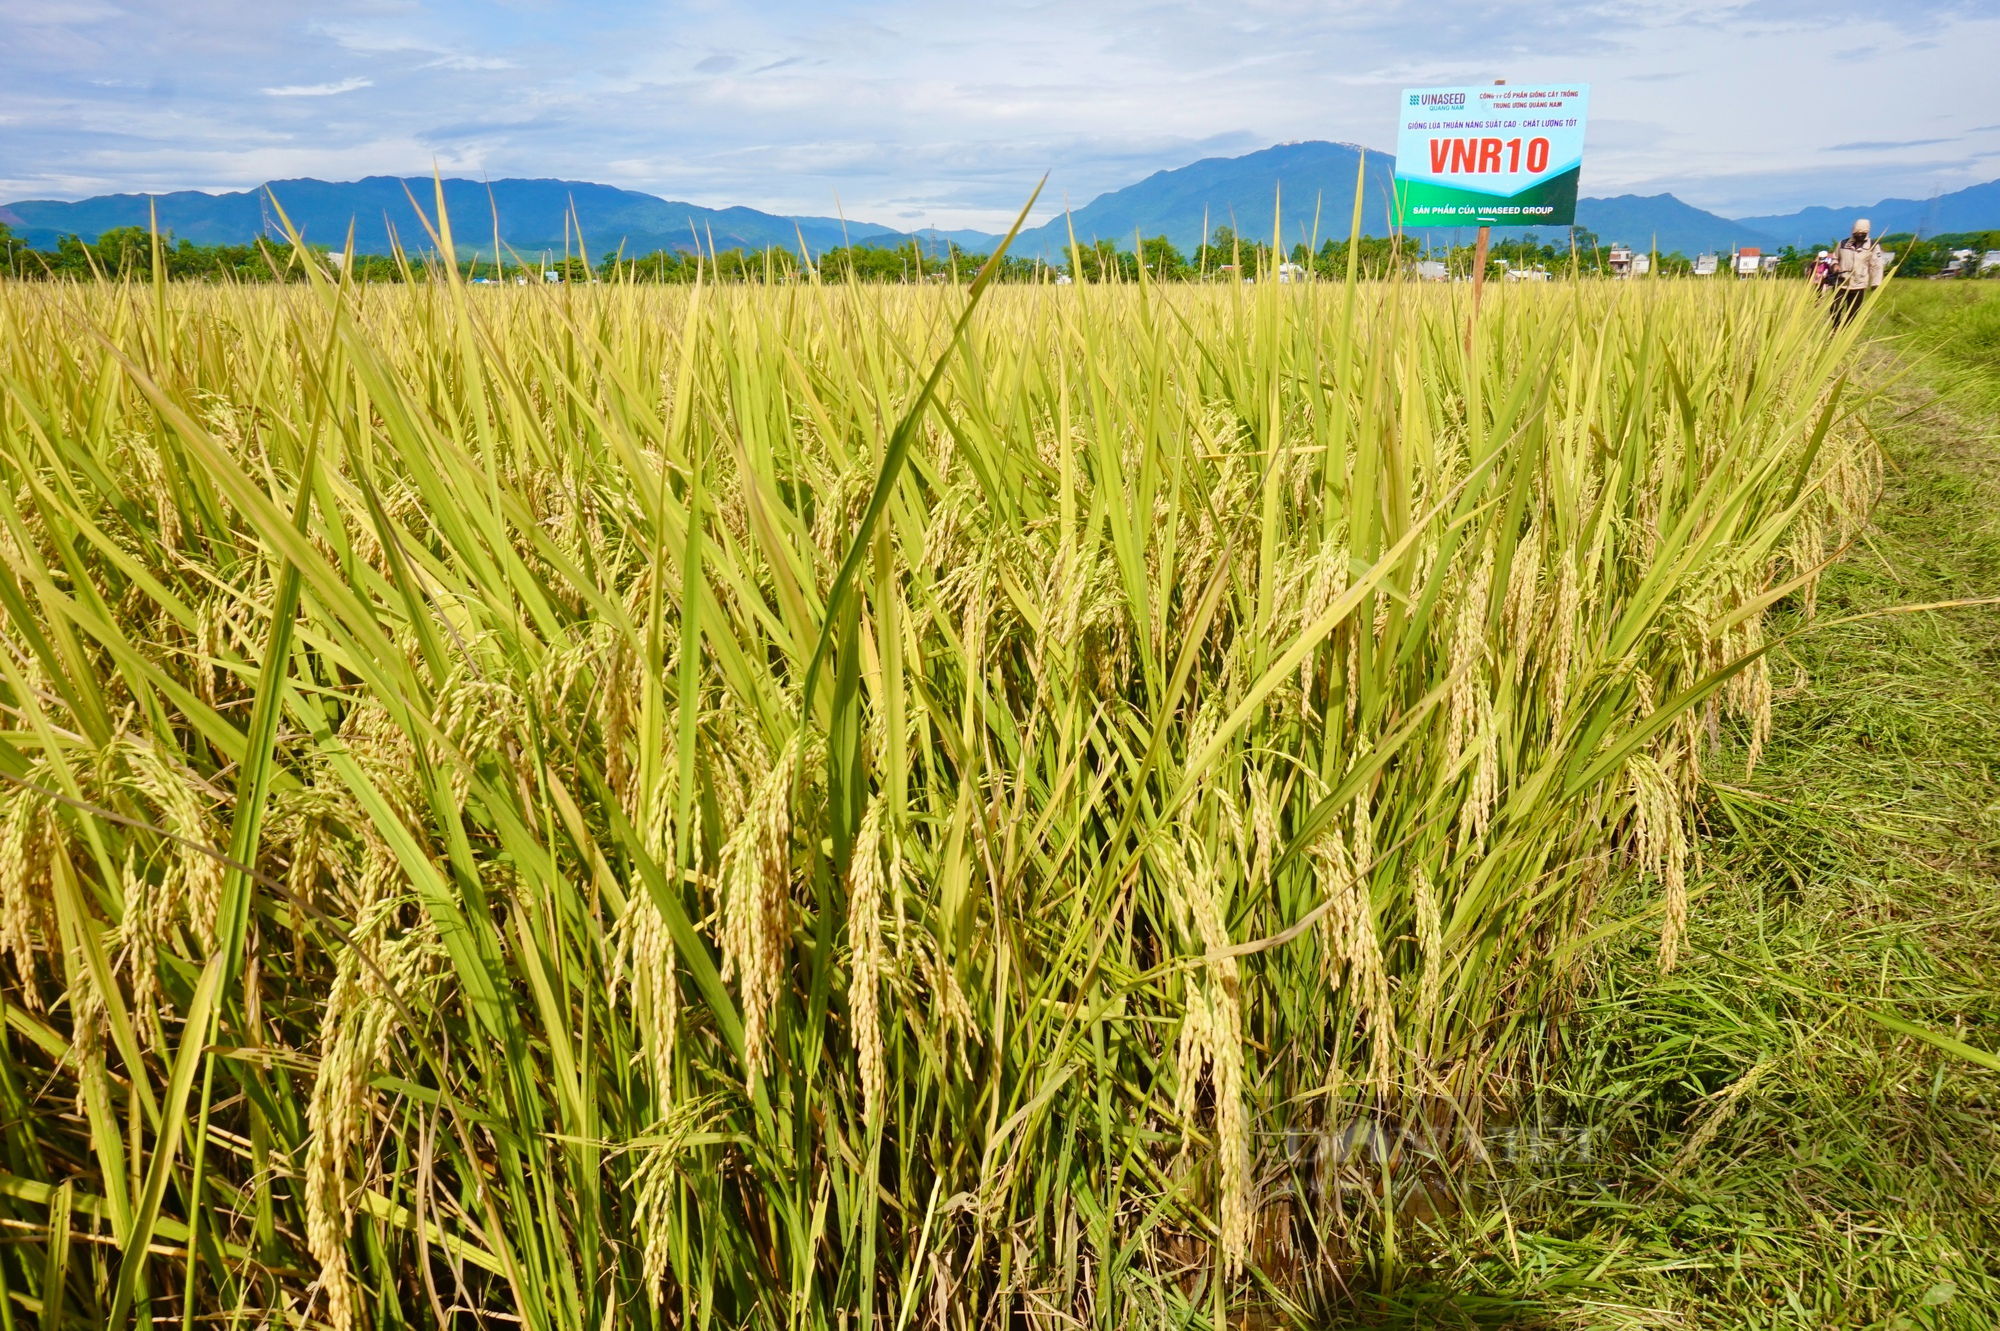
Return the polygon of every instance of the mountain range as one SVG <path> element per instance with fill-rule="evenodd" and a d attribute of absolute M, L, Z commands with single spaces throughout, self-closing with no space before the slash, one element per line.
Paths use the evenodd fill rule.
<path fill-rule="evenodd" d="M 2000 228 L 2000 179 L 1924 200 L 1884 199 L 1872 204 L 1834 208 L 1814 207 L 1783 216 L 1742 218 L 1740 224 L 1768 235 L 1779 244 L 1812 245 L 1846 232 L 1857 217 L 1868 217 L 1875 235 L 1919 231 L 1932 235 Z"/>
<path fill-rule="evenodd" d="M 1271 240 L 1275 221 L 1281 220 L 1284 245 L 1346 236 L 1351 226 L 1362 149 L 1355 145 L 1316 141 L 1280 145 L 1232 158 L 1206 158 L 1180 168 L 1159 171 L 1130 186 L 1109 192 L 1039 227 L 1024 231 L 1016 243 L 1022 254 L 1057 257 L 1068 248 L 1071 232 L 1084 247 L 1099 239 L 1111 239 L 1130 250 L 1136 237 L 1165 235 L 1185 253 L 1224 224 L 1244 239 Z M 1364 235 L 1388 234 L 1393 196 L 1393 158 L 1370 151 L 1367 156 L 1362 215 Z"/>
<path fill-rule="evenodd" d="M 1185 253 L 1223 224 L 1245 238 L 1266 239 L 1278 225 L 1285 244 L 1347 235 L 1360 179 L 1362 233 L 1387 235 L 1391 216 L 1391 157 L 1355 145 L 1316 141 L 1279 145 L 1240 156 L 1206 158 L 1104 194 L 1020 235 L 1014 254 L 1060 260 L 1072 236 L 1085 245 L 1106 238 L 1129 250 L 1136 235 L 1165 235 Z M 777 215 L 745 207 L 712 208 L 595 183 L 540 179 L 506 179 L 485 183 L 453 178 L 442 183 L 460 254 L 490 255 L 496 230 L 504 246 L 525 257 L 568 252 L 644 254 L 659 249 L 804 248 L 815 254 L 847 242 L 896 243 L 914 236 L 939 249 L 948 240 L 977 253 L 997 243 L 999 236 L 978 230 L 914 231 L 835 217 Z M 395 239 L 408 248 L 430 248 L 425 218 L 435 225 L 436 186 L 431 179 L 377 176 L 346 184 L 296 178 L 237 193 L 113 194 L 76 201 L 22 200 L 0 207 L 0 220 L 31 245 L 49 249 L 62 234 L 91 239 L 116 226 L 147 226 L 156 208 L 160 229 L 202 244 L 243 243 L 259 233 L 281 234 L 275 202 L 310 241 L 340 248 L 351 224 L 358 253 L 385 253 Z M 1579 199 L 1576 224 L 1605 241 L 1681 253 L 1824 243 L 1845 232 L 1856 216 L 1870 216 L 1878 235 L 1921 228 L 1928 233 L 2000 228 L 2000 180 L 1924 200 L 1884 199 L 1878 203 L 1731 220 L 1694 207 L 1669 194 Z M 1468 229 L 1409 233 L 1421 240 L 1464 240 Z"/>
<path fill-rule="evenodd" d="M 568 221 L 572 214 L 583 223 L 582 250 L 593 259 L 621 246 L 629 255 L 676 248 L 796 249 L 802 241 L 815 254 L 843 243 L 903 234 L 887 227 L 823 217 L 781 217 L 744 207 L 710 208 L 595 183 L 540 179 L 504 179 L 489 183 L 447 178 L 442 185 L 457 248 L 490 257 L 496 225 L 503 244 L 526 257 L 577 251 Z M 76 234 L 88 241 L 112 227 L 148 226 L 155 206 L 160 229 L 201 244 L 246 243 L 259 233 L 282 236 L 279 209 L 309 242 L 342 248 L 351 223 L 357 253 L 388 253 L 392 237 L 409 250 L 432 248 L 425 222 L 436 225 L 436 185 L 432 178 L 376 176 L 345 184 L 309 179 L 275 180 L 255 190 L 213 195 L 189 190 L 159 195 L 113 194 L 72 202 L 25 200 L 0 206 L 0 219 L 28 244 L 51 249 L 59 235 Z"/>

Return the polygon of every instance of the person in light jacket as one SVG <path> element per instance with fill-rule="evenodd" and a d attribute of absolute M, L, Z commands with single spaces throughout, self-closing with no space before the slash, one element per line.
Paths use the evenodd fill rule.
<path fill-rule="evenodd" d="M 1868 292 L 1881 285 L 1885 275 L 1885 261 L 1881 245 L 1870 236 L 1871 224 L 1867 218 L 1856 220 L 1851 235 L 1839 243 L 1829 256 L 1824 282 L 1833 290 L 1832 318 L 1836 329 L 1851 320 L 1858 311 Z"/>

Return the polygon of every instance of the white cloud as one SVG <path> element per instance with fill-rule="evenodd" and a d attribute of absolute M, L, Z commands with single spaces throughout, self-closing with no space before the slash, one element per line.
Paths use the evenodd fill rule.
<path fill-rule="evenodd" d="M 281 87 L 268 87 L 261 90 L 266 96 L 281 97 L 320 97 L 337 95 L 373 86 L 373 80 L 365 77 L 352 77 L 341 82 L 312 85 L 293 85 Z"/>
<path fill-rule="evenodd" d="M 494 57 L 484 57 L 465 54 L 448 54 L 426 62 L 422 67 L 428 69 L 471 70 L 502 70 L 517 68 L 515 61 Z"/>
<path fill-rule="evenodd" d="M 0 0 L 0 122 L 10 127 L 0 166 L 0 200 L 150 188 L 247 188 L 274 170 L 325 178 L 428 173 L 432 160 L 470 174 L 587 178 L 696 202 L 828 215 L 837 191 L 850 218 L 884 220 L 915 212 L 939 226 L 1004 226 L 1043 170 L 1055 169 L 1038 215 L 1188 161 L 1307 138 L 1391 146 L 1395 89 L 1420 84 L 1580 77 L 1594 86 L 1584 191 L 1595 194 L 1675 192 L 1699 206 L 1756 215 L 1839 198 L 1921 197 L 1985 179 L 1993 165 L 1975 151 L 2000 119 L 2000 85 L 1986 67 L 2000 44 L 1996 0 L 1547 0 L 1239 0 L 1221 8 L 1188 0 L 1002 0 L 976 8 L 890 0 L 321 0 L 304 7 L 245 0 Z"/>

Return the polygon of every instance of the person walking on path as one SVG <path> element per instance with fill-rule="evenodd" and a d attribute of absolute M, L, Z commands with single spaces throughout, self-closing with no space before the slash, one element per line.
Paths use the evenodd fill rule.
<path fill-rule="evenodd" d="M 1884 279 L 1885 261 L 1881 245 L 1870 236 L 1871 224 L 1867 218 L 1856 220 L 1851 235 L 1839 243 L 1829 257 L 1824 281 L 1833 291 L 1832 320 L 1838 329 L 1854 317 L 1869 291 L 1881 285 Z"/>

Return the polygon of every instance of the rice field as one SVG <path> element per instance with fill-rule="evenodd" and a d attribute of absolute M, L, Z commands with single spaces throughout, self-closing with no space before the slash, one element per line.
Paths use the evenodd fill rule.
<path fill-rule="evenodd" d="M 1459 291 L 1398 284 L 473 289 L 455 280 L 365 290 L 315 276 L 309 287 L 0 284 L 0 997 L 0 1325 L 726 1327 L 1313 1324 L 1357 1288 L 1391 1289 L 1425 1255 L 1412 1218 L 1475 1206 L 1462 1184 L 1593 947 L 1644 938 L 1664 973 L 1685 961 L 1693 808 L 1719 747 L 1752 766 L 1771 729 L 1768 615 L 1811 616 L 1817 576 L 1866 516 L 1881 466 L 1844 382 L 1854 342 L 1789 284 L 1581 283 L 1490 290 L 1474 323 Z"/>

